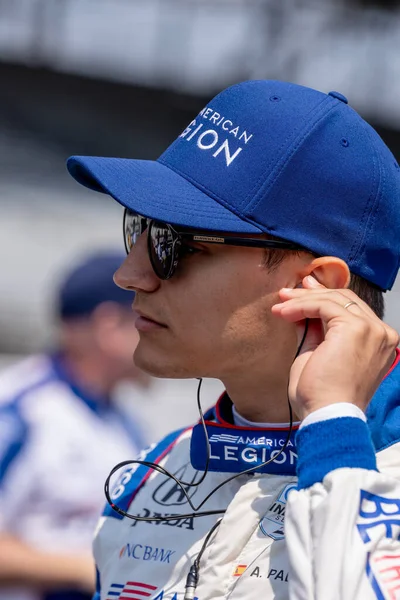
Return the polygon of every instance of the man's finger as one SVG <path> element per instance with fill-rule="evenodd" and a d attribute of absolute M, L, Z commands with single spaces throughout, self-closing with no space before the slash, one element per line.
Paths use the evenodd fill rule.
<path fill-rule="evenodd" d="M 305 277 L 304 277 L 302 281 L 303 288 L 308 289 L 329 289 L 315 279 L 316 278 L 310 275 L 309 275 Z"/>
<path fill-rule="evenodd" d="M 352 319 L 366 316 L 360 306 L 352 305 L 352 311 L 348 310 L 350 307 L 345 308 L 346 304 L 346 299 L 341 303 L 331 297 L 315 295 L 306 295 L 299 298 L 294 298 L 290 299 L 285 302 L 276 304 L 272 308 L 273 314 L 279 315 L 286 320 L 290 322 L 296 322 L 307 318 L 312 319 L 321 319 L 327 323 L 331 320 L 338 317 L 345 319 L 349 318 Z"/>
<path fill-rule="evenodd" d="M 353 310 L 354 314 L 359 314 L 364 311 L 367 315 L 376 319 L 374 311 L 364 302 L 350 290 L 345 289 L 335 290 L 329 289 L 322 286 L 313 289 L 295 288 L 282 288 L 279 292 L 280 299 L 286 301 L 296 298 L 313 297 L 318 297 L 323 302 L 328 298 L 336 302 L 339 306 L 350 308 L 350 306 L 355 306 L 360 310 Z"/>

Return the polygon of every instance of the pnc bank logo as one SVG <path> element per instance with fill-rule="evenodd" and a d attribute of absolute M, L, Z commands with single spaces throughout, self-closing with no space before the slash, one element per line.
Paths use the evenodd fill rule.
<path fill-rule="evenodd" d="M 195 470 L 187 463 L 181 467 L 173 474 L 177 479 L 186 481 L 185 482 L 190 485 L 183 485 L 183 490 L 175 481 L 167 478 L 162 481 L 162 482 L 154 491 L 152 495 L 153 500 L 158 504 L 162 506 L 179 506 L 187 503 L 187 500 L 184 489 L 191 500 L 198 488 L 196 487 L 192 488 L 191 485 L 195 484 L 200 478 L 202 476 L 201 472 Z M 192 471 L 191 475 L 187 475 L 188 471 Z"/>
<path fill-rule="evenodd" d="M 170 562 L 172 557 L 176 551 L 148 545 L 126 543 L 119 552 L 119 558 L 131 558 L 131 559 L 171 564 Z"/>

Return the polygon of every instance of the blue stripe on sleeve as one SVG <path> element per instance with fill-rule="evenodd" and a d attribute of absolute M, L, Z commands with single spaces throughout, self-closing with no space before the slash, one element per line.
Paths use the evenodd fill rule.
<path fill-rule="evenodd" d="M 24 447 L 28 437 L 28 428 L 19 411 L 18 403 L 11 403 L 1 407 L 0 408 L 0 484 L 5 477 L 9 468 Z"/>
<path fill-rule="evenodd" d="M 29 429 L 21 413 L 21 405 L 23 400 L 26 395 L 32 393 L 54 380 L 54 373 L 50 372 L 45 374 L 43 378 L 36 382 L 20 389 L 14 396 L 10 396 L 10 401 L 4 404 L 0 405 L 0 485 L 7 472 L 7 471 L 27 442 L 29 434 Z"/>
<path fill-rule="evenodd" d="M 317 482 L 321 482 L 328 473 L 334 470 L 347 467 L 371 470 L 377 470 L 375 452 L 368 426 L 360 419 L 352 417 L 341 417 L 312 424 L 300 429 L 297 434 L 296 439 L 298 454 L 297 470 L 298 478 L 298 488 L 302 489 L 310 487 Z"/>

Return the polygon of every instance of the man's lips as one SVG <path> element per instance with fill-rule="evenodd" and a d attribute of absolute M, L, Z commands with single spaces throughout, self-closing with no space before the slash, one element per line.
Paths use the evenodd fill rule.
<path fill-rule="evenodd" d="M 166 328 L 166 325 L 158 321 L 149 315 L 140 310 L 133 308 L 134 311 L 137 315 L 137 319 L 136 317 L 135 324 L 136 328 L 140 331 L 150 331 L 156 329 L 162 328 Z"/>

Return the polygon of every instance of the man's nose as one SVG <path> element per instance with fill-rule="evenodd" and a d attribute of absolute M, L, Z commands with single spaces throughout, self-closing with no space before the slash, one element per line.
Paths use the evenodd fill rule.
<path fill-rule="evenodd" d="M 122 264 L 114 274 L 114 282 L 120 287 L 126 290 L 152 292 L 156 290 L 159 286 L 161 281 L 153 271 L 150 261 L 147 248 L 147 229 L 139 238 L 136 243 L 131 249 L 130 253 Z"/>

